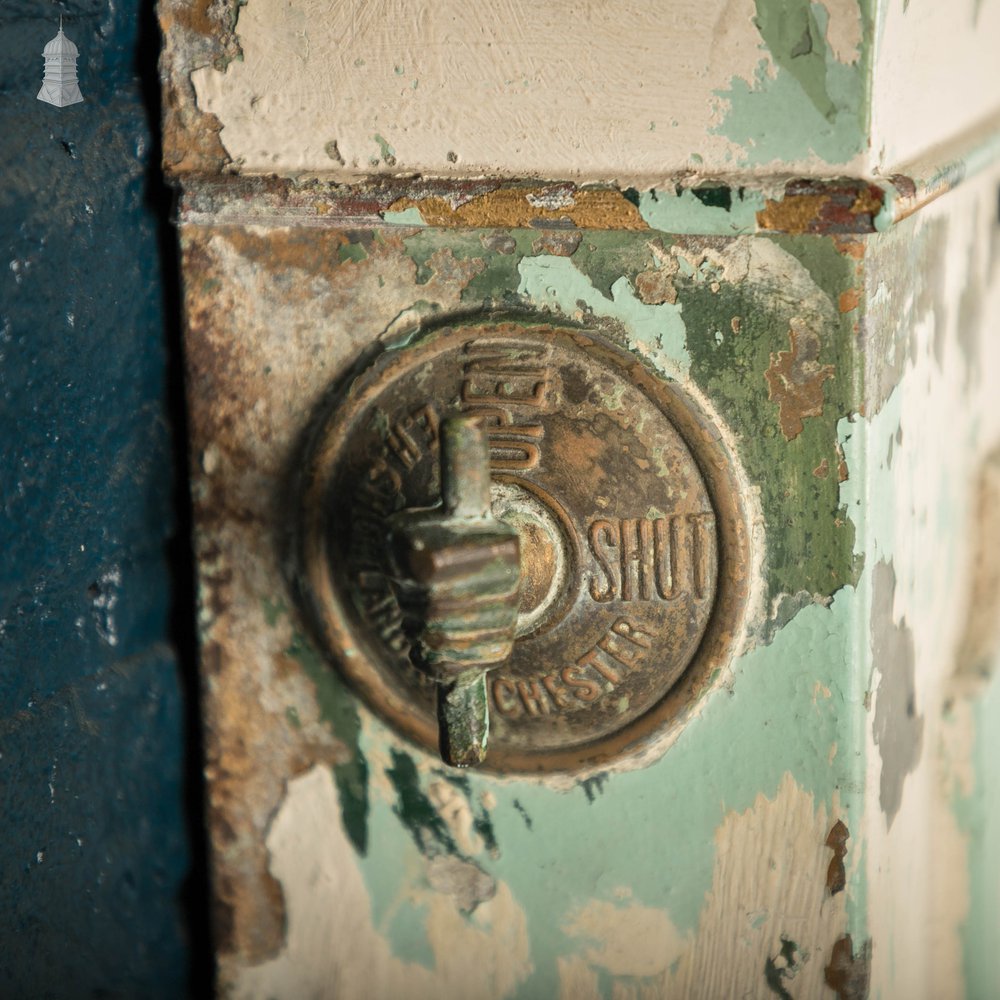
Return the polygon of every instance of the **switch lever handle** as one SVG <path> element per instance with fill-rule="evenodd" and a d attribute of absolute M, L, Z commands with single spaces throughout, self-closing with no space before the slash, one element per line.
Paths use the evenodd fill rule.
<path fill-rule="evenodd" d="M 520 567 L 519 538 L 514 528 L 492 517 L 490 502 L 490 452 L 487 432 L 479 418 L 465 415 L 444 419 L 440 429 L 440 470 L 442 503 L 435 508 L 403 510 L 391 518 L 391 530 L 398 565 L 406 581 L 407 605 L 414 628 L 413 660 L 438 683 L 438 717 L 442 760 L 455 767 L 475 766 L 485 760 L 489 727 L 486 673 L 509 658 L 515 638 L 519 605 Z"/>

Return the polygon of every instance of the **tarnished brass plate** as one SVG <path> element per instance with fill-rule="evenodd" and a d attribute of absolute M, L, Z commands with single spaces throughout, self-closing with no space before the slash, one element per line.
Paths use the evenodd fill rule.
<path fill-rule="evenodd" d="M 410 646 L 387 561 L 387 520 L 399 509 L 434 505 L 439 499 L 438 426 L 451 413 L 478 413 L 489 426 L 494 516 L 516 527 L 521 537 L 521 590 L 517 640 L 509 660 L 488 675 L 491 729 L 487 767 L 506 770 L 545 770 L 603 760 L 634 746 L 698 695 L 710 670 L 726 657 L 745 594 L 746 536 L 727 457 L 711 428 L 677 388 L 654 376 L 637 358 L 585 329 L 515 318 L 491 316 L 437 327 L 403 348 L 387 350 L 339 390 L 317 433 L 308 476 L 304 557 L 314 616 L 334 660 L 380 715 L 430 750 L 437 746 L 434 684 L 410 663 Z"/>

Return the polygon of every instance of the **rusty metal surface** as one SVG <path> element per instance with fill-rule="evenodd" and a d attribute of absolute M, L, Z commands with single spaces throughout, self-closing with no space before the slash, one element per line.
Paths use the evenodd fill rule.
<path fill-rule="evenodd" d="M 450 180 L 419 177 L 370 177 L 349 185 L 318 177 L 289 178 L 249 175 L 216 177 L 209 173 L 186 177 L 179 211 L 182 221 L 194 223 L 247 223 L 257 220 L 304 226 L 368 226 L 390 221 L 392 214 L 416 209 L 426 224 L 444 228 L 503 227 L 639 230 L 650 228 L 636 206 L 639 194 L 634 188 L 529 180 L 471 179 Z M 757 213 L 755 231 L 797 234 L 868 234 L 876 231 L 876 218 L 888 202 L 906 194 L 906 177 L 873 183 L 847 178 L 824 180 L 777 177 L 757 181 L 756 189 L 772 193 Z M 675 177 L 663 192 L 668 199 L 692 190 L 707 199 L 732 202 L 744 197 L 747 189 L 724 178 L 709 180 L 697 175 Z"/>
<path fill-rule="evenodd" d="M 702 469 L 721 467 L 707 426 L 680 392 L 653 378 L 641 365 L 589 331 L 532 319 L 489 316 L 439 327 L 405 348 L 386 351 L 335 397 L 308 464 L 313 473 L 305 498 L 307 590 L 322 638 L 336 662 L 375 708 L 397 728 L 430 749 L 437 745 L 434 682 L 412 662 L 413 641 L 392 568 L 388 523 L 404 508 L 431 506 L 440 494 L 439 427 L 451 413 L 478 414 L 489 428 L 496 515 L 519 530 L 523 555 L 519 638 L 508 661 L 490 675 L 488 687 L 493 729 L 488 765 L 499 770 L 546 770 L 615 755 L 670 719 L 678 704 L 668 696 L 687 669 L 700 678 L 719 663 L 716 636 L 730 630 L 741 600 L 730 585 L 718 586 L 720 539 L 732 561 L 745 562 L 745 542 L 733 487 L 707 482 Z"/>

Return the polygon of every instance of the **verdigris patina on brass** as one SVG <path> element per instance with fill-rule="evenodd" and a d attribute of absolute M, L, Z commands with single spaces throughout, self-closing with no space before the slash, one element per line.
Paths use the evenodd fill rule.
<path fill-rule="evenodd" d="M 390 518 L 389 550 L 382 565 L 390 570 L 413 662 L 438 683 L 437 703 L 442 757 L 450 764 L 463 767 L 483 762 L 490 728 L 485 671 L 506 661 L 512 650 L 518 617 L 520 545 L 517 529 L 491 516 L 490 448 L 486 427 L 478 417 L 465 415 L 446 419 L 440 426 L 439 445 L 442 501 L 438 506 L 404 509 Z"/>
<path fill-rule="evenodd" d="M 679 390 L 649 374 L 637 359 L 585 329 L 519 317 L 491 315 L 436 327 L 401 347 L 385 351 L 340 389 L 320 423 L 308 465 L 303 553 L 314 621 L 338 664 L 376 709 L 416 741 L 433 748 L 439 743 L 436 702 L 440 694 L 443 756 L 455 764 L 479 763 L 490 717 L 488 766 L 506 770 L 542 770 L 606 758 L 633 745 L 673 715 L 672 694 L 683 676 L 696 687 L 724 651 L 742 601 L 742 574 L 722 572 L 726 560 L 745 564 L 746 535 L 726 461 L 709 426 Z M 474 462 L 477 427 L 485 428 L 483 464 Z"/>

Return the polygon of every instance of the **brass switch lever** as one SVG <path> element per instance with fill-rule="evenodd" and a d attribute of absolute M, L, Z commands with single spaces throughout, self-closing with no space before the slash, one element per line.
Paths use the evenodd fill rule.
<path fill-rule="evenodd" d="M 507 660 L 513 648 L 517 624 L 520 580 L 519 540 L 517 530 L 491 516 L 490 452 L 487 432 L 477 417 L 459 416 L 443 420 L 440 430 L 440 471 L 442 503 L 434 508 L 406 509 L 392 516 L 390 524 L 401 601 L 413 639 L 413 661 L 437 682 L 440 749 L 444 762 L 457 767 L 475 766 L 485 759 L 489 726 L 486 672 Z"/>

